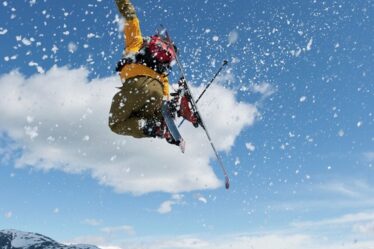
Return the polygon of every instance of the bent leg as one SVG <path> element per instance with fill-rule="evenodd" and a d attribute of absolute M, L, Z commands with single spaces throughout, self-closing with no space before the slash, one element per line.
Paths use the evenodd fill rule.
<path fill-rule="evenodd" d="M 157 80 L 147 77 L 137 77 L 126 81 L 120 91 L 113 98 L 110 112 L 109 125 L 112 131 L 118 134 L 132 136 L 136 138 L 147 137 L 144 133 L 143 127 L 139 126 L 141 121 L 157 121 L 161 120 L 162 88 L 161 84 Z"/>

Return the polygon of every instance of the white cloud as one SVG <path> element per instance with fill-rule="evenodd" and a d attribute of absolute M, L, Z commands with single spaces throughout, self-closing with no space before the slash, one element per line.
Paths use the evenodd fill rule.
<path fill-rule="evenodd" d="M 354 231 L 360 233 L 368 235 L 374 236 L 374 219 L 373 221 L 365 223 L 355 224 L 353 228 Z"/>
<path fill-rule="evenodd" d="M 92 245 L 109 245 L 109 244 L 106 238 L 101 236 L 80 236 L 66 241 L 62 241 L 62 244 L 69 245 L 83 244 Z M 99 246 L 99 248 L 103 249 L 107 247 L 103 247 Z M 119 247 L 113 247 L 116 248 L 121 248 Z"/>
<path fill-rule="evenodd" d="M 335 218 L 316 221 L 297 222 L 293 223 L 294 226 L 299 227 L 305 227 L 326 226 L 330 226 L 337 225 L 350 224 L 359 222 L 374 221 L 374 211 L 370 211 L 368 212 L 364 212 L 348 214 Z"/>
<path fill-rule="evenodd" d="M 274 201 L 271 207 L 275 210 L 285 211 L 294 210 L 320 210 L 324 212 L 327 210 L 345 210 L 349 209 L 354 210 L 369 210 L 374 209 L 374 185 L 366 179 L 347 177 L 349 178 L 330 179 L 322 183 L 313 185 L 310 194 L 304 194 L 302 200 L 291 200 L 284 202 Z M 302 190 L 298 189 L 306 193 L 311 189 L 309 187 L 304 186 Z M 332 166 L 328 166 L 328 168 Z"/>
<path fill-rule="evenodd" d="M 122 233 L 124 233 L 128 235 L 135 235 L 135 232 L 132 226 L 124 225 L 123 226 L 111 227 L 106 227 L 101 229 L 101 231 L 109 234 Z"/>
<path fill-rule="evenodd" d="M 101 221 L 96 219 L 90 218 L 86 219 L 81 223 L 92 226 L 97 226 L 101 224 Z"/>
<path fill-rule="evenodd" d="M 364 154 L 363 152 L 364 159 L 370 162 L 374 162 L 374 152 L 365 152 Z"/>
<path fill-rule="evenodd" d="M 198 236 L 187 235 L 185 236 L 179 236 L 172 238 L 135 238 L 137 239 L 119 241 L 115 243 L 118 248 L 127 249 L 125 248 L 142 249 L 209 249 L 213 248 L 218 249 L 285 249 L 361 249 L 372 249 L 374 245 L 374 240 L 358 241 L 349 240 L 349 238 L 340 239 L 339 241 L 334 241 L 322 236 L 312 236 L 307 234 L 299 233 L 290 234 L 286 233 L 268 233 L 270 234 L 256 235 L 247 234 L 231 235 L 221 235 L 220 237 L 202 238 Z"/>
<path fill-rule="evenodd" d="M 187 142 L 186 154 L 180 153 L 179 149 L 159 139 L 136 139 L 117 135 L 111 132 L 107 125 L 109 108 L 119 82 L 118 77 L 88 80 L 88 70 L 82 69 L 54 68 L 43 74 L 35 75 L 29 78 L 15 72 L 0 76 L 0 130 L 14 140 L 14 144 L 7 143 L 1 150 L 22 149 L 22 156 L 16 160 L 16 167 L 29 166 L 44 170 L 61 170 L 68 173 L 90 172 L 93 178 L 97 179 L 101 184 L 113 187 L 117 192 L 130 192 L 137 194 L 158 191 L 174 193 L 202 189 L 211 189 L 223 186 L 208 163 L 213 159 L 214 155 L 202 129 L 196 129 L 187 123 L 181 128 L 181 132 Z M 258 111 L 254 105 L 236 102 L 233 92 L 215 84 L 209 90 L 199 105 L 218 151 L 229 151 L 243 128 L 254 123 Z M 201 87 L 193 92 L 201 92 Z"/>
<path fill-rule="evenodd" d="M 355 179 L 348 179 L 350 180 L 342 181 L 330 181 L 326 183 L 320 185 L 319 188 L 325 192 L 329 192 L 343 196 L 352 198 L 369 199 L 374 200 L 372 197 L 374 196 L 374 190 L 372 186 L 367 182 L 365 180 Z"/>
<path fill-rule="evenodd" d="M 184 203 L 182 202 L 183 198 L 183 196 L 184 195 L 174 194 L 171 199 L 172 200 L 169 200 L 162 202 L 160 206 L 157 211 L 158 212 L 161 214 L 163 214 L 170 213 L 172 210 L 172 206 Z"/>
<path fill-rule="evenodd" d="M 99 246 L 101 245 L 97 246 L 102 249 L 123 249 L 117 246 Z"/>
<path fill-rule="evenodd" d="M 175 201 L 167 200 L 169 201 L 165 201 L 162 203 L 161 204 L 157 211 L 162 214 L 170 213 L 172 210 L 172 206 L 176 204 L 176 202 Z"/>
<path fill-rule="evenodd" d="M 4 216 L 7 220 L 8 219 L 12 218 L 13 214 L 12 211 L 7 211 L 9 212 L 4 213 Z"/>

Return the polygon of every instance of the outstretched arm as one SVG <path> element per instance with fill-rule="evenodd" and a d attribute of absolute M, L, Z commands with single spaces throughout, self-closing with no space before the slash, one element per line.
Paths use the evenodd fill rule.
<path fill-rule="evenodd" d="M 124 28 L 125 40 L 125 52 L 128 53 L 135 53 L 139 51 L 143 43 L 143 40 L 140 28 L 139 21 L 137 17 L 135 9 L 130 0 L 115 0 L 119 11 L 126 21 Z"/>

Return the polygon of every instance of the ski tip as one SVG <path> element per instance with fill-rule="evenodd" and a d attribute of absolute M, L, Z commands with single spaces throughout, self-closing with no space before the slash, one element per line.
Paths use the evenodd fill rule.
<path fill-rule="evenodd" d="M 227 65 L 228 63 L 228 61 L 226 60 L 224 60 L 223 65 Z"/>
<path fill-rule="evenodd" d="M 185 149 L 186 145 L 185 141 L 182 139 L 181 140 L 179 143 L 179 147 L 182 153 L 185 153 Z"/>
<path fill-rule="evenodd" d="M 230 187 L 230 181 L 228 177 L 226 175 L 225 182 L 225 188 L 228 190 Z"/>

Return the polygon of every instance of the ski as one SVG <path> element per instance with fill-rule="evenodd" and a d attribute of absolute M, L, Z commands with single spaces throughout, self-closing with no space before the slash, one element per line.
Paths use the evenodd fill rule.
<path fill-rule="evenodd" d="M 170 111 L 169 105 L 167 101 L 164 101 L 162 104 L 161 112 L 165 122 L 167 129 L 175 142 L 176 145 L 178 145 L 182 153 L 186 152 L 185 151 L 185 142 L 181 135 L 180 134 L 178 129 L 174 122 L 173 116 L 172 115 Z"/>
<path fill-rule="evenodd" d="M 196 102 L 191 93 L 191 91 L 186 79 L 183 67 L 179 59 L 178 55 L 173 45 L 174 52 L 176 56 L 176 62 L 178 66 L 182 76 L 180 82 L 179 96 L 181 99 L 183 102 L 183 97 L 187 98 L 187 101 L 190 103 L 192 111 L 192 115 L 185 117 L 191 121 L 195 127 L 201 126 L 205 132 L 205 133 L 214 152 L 221 169 L 224 175 L 225 179 L 225 188 L 229 190 L 230 184 L 230 180 L 222 160 L 216 149 L 211 137 L 205 124 L 201 117 L 200 113 L 196 104 Z M 164 36 L 168 40 L 171 45 L 172 43 L 170 37 L 166 29 L 162 26 L 160 27 L 162 28 L 159 32 L 159 34 Z M 182 106 L 180 111 L 184 111 Z M 204 91 L 199 98 L 205 93 Z M 224 65 L 228 63 L 225 61 Z M 211 85 L 209 83 L 208 87 Z M 178 96 L 174 97 L 178 98 Z M 188 109 L 190 108 L 185 108 Z"/>
<path fill-rule="evenodd" d="M 222 160 L 217 150 L 216 149 L 211 137 L 205 124 L 201 116 L 195 101 L 192 95 L 189 87 L 187 82 L 184 77 L 182 77 L 179 82 L 179 97 L 183 99 L 183 97 L 187 99 L 190 105 L 191 110 L 195 118 L 185 118 L 188 119 L 196 128 L 199 126 L 204 130 L 210 144 L 214 152 L 225 178 L 225 185 L 226 189 L 229 189 L 230 185 L 230 180 Z M 183 109 L 183 106 L 181 106 L 181 109 Z"/>

